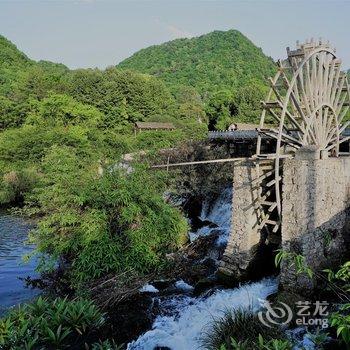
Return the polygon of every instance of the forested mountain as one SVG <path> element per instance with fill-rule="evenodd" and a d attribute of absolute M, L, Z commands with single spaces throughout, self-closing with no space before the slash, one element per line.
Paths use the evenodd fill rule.
<path fill-rule="evenodd" d="M 141 50 L 119 64 L 118 67 L 132 69 L 160 77 L 172 88 L 182 84 L 194 87 L 203 95 L 207 93 L 229 88 L 236 88 L 253 80 L 264 83 L 266 78 L 274 73 L 275 69 L 273 61 L 265 55 L 260 48 L 256 47 L 253 43 L 237 30 L 217 31 L 198 37 L 189 39 L 179 39 Z"/>
<path fill-rule="evenodd" d="M 240 32 L 235 30 L 224 31 L 216 31 L 196 38 L 186 39 L 179 39 L 141 50 L 119 64 L 118 67 L 132 69 L 144 73 L 150 74 L 160 78 L 166 83 L 176 96 L 182 94 L 183 86 L 193 87 L 206 105 L 206 111 L 210 121 L 211 127 L 224 128 L 235 119 L 246 121 L 256 121 L 260 112 L 260 101 L 266 92 L 266 78 L 274 75 L 276 68 L 273 61 Z"/>
<path fill-rule="evenodd" d="M 19 200 L 32 182 L 32 172 L 34 168 L 40 172 L 40 161 L 54 149 L 58 152 L 63 148 L 68 147 L 71 153 L 83 159 L 89 164 L 94 164 L 99 159 L 118 159 L 122 154 L 143 149 L 150 150 L 169 147 L 184 139 L 205 137 L 207 124 L 198 122 L 198 115 L 205 119 L 203 110 L 198 110 L 197 102 L 185 101 L 177 101 L 162 81 L 155 77 L 137 72 L 111 67 L 105 70 L 93 69 L 69 70 L 65 65 L 44 61 L 36 62 L 28 58 L 10 42 L 0 36 L 0 204 Z M 173 132 L 156 133 L 152 132 L 135 135 L 133 129 L 135 121 L 172 121 L 177 129 Z M 16 172 L 16 178 L 6 178 L 5 174 Z"/>
<path fill-rule="evenodd" d="M 145 150 L 151 154 L 158 149 L 172 147 L 186 139 L 206 137 L 207 124 L 198 122 L 197 115 L 189 112 L 195 110 L 190 101 L 178 102 L 162 81 L 153 76 L 112 67 L 105 70 L 93 69 L 71 70 L 61 64 L 43 61 L 36 62 L 28 58 L 6 39 L 1 36 L 0 41 L 0 206 L 24 205 L 26 214 L 40 214 L 40 221 L 32 239 L 36 244 L 38 252 L 47 252 L 53 259 L 70 257 L 72 283 L 99 277 L 110 272 L 122 272 L 128 265 L 139 273 L 151 271 L 163 264 L 165 254 L 180 244 L 187 226 L 179 211 L 165 203 L 162 196 L 165 190 L 165 179 L 141 164 L 136 164 L 132 174 L 126 174 L 122 168 L 117 167 L 123 154 Z M 177 128 L 173 131 L 134 133 L 134 121 L 172 121 Z M 101 168 L 105 169 L 103 178 L 98 175 Z"/>
<path fill-rule="evenodd" d="M 0 35 L 0 94 L 2 95 L 9 92 L 11 83 L 17 79 L 21 71 L 31 66 L 33 62 L 24 54 L 17 49 L 17 47 L 4 37 Z"/>
<path fill-rule="evenodd" d="M 4 37 L 0 37 L 0 130 L 20 126 L 25 123 L 28 115 L 34 112 L 38 103 L 54 94 L 59 94 L 71 97 L 77 102 L 96 107 L 103 115 L 103 124 L 112 128 L 119 128 L 132 127 L 132 123 L 139 120 L 161 120 L 168 121 L 173 118 L 177 122 L 176 115 L 181 112 L 181 103 L 176 103 L 174 98 L 163 82 L 152 76 L 111 67 L 105 70 L 91 69 L 82 69 L 71 71 L 65 65 L 44 61 L 35 62 L 29 59 Z"/>
<path fill-rule="evenodd" d="M 31 64 L 32 62 L 26 55 L 18 50 L 16 46 L 0 34 L 0 65 L 1 69 L 7 68 L 15 71 L 19 68 L 23 68 Z"/>

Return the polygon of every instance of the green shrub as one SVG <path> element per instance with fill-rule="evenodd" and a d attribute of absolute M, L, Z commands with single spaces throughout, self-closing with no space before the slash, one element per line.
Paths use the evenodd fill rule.
<path fill-rule="evenodd" d="M 329 318 L 331 327 L 335 329 L 337 337 L 340 338 L 347 348 L 350 348 L 350 305 L 349 301 L 350 281 L 350 261 L 348 261 L 339 267 L 337 271 L 334 271 L 330 269 L 325 269 L 323 272 L 327 273 L 327 277 L 329 285 L 333 291 L 336 291 L 336 295 L 341 298 L 342 301 L 348 301 L 340 305 L 338 311 L 331 313 Z"/>
<path fill-rule="evenodd" d="M 26 304 L 10 311 L 8 315 L 0 320 L 0 349 L 51 349 L 49 348 L 59 349 L 67 348 L 68 345 L 83 344 L 90 335 L 101 327 L 104 323 L 104 316 L 91 301 L 81 299 L 72 301 L 65 299 L 58 298 L 54 300 L 49 300 L 40 297 L 31 304 Z"/>
<path fill-rule="evenodd" d="M 220 349 L 232 350 L 241 349 L 233 347 L 232 343 L 232 339 L 234 339 L 234 343 L 238 344 L 244 349 L 257 349 L 256 344 L 260 335 L 267 340 L 283 338 L 283 334 L 279 328 L 272 327 L 270 328 L 262 324 L 257 315 L 248 309 L 236 309 L 232 311 L 227 311 L 224 316 L 216 320 L 211 324 L 209 329 L 203 338 L 202 343 L 204 348 L 208 350 L 222 350 Z"/>
<path fill-rule="evenodd" d="M 65 258 L 69 265 L 73 284 L 83 282 L 110 273 L 117 273 L 132 269 L 139 273 L 147 273 L 165 265 L 165 254 L 178 248 L 183 242 L 187 227 L 186 222 L 179 211 L 165 202 L 162 196 L 165 190 L 165 178 L 161 173 L 153 172 L 142 166 L 135 165 L 130 173 L 122 169 L 106 169 L 103 176 L 98 176 L 96 167 L 87 164 L 74 153 L 73 149 L 53 147 L 44 160 L 42 183 L 32 194 L 31 201 L 42 209 L 42 217 L 37 228 L 31 235 L 31 240 L 36 244 L 38 252 L 49 254 L 54 259 Z"/>
<path fill-rule="evenodd" d="M 233 350 L 258 350 L 256 349 L 263 350 L 292 350 L 292 345 L 288 340 L 276 339 L 272 339 L 268 341 L 265 341 L 263 337 L 259 334 L 259 336 L 255 343 L 251 344 L 250 345 L 248 340 L 244 341 L 237 341 L 233 338 L 231 338 L 230 348 Z M 222 344 L 219 350 L 227 350 L 228 348 L 223 344 Z"/>
<path fill-rule="evenodd" d="M 350 348 L 350 317 L 349 313 L 350 307 L 350 303 L 346 303 L 348 304 L 343 304 L 338 312 L 335 312 L 330 315 L 330 321 L 331 327 L 335 328 L 336 330 L 337 337 L 338 337 L 346 344 L 347 348 Z"/>
<path fill-rule="evenodd" d="M 138 149 L 145 150 L 155 150 L 165 148 L 169 148 L 173 147 L 178 143 L 185 138 L 182 130 L 176 130 L 172 131 L 147 131 L 139 133 L 136 138 L 136 144 Z"/>
<path fill-rule="evenodd" d="M 0 204 L 8 204 L 13 203 L 17 204 L 23 201 L 25 193 L 33 189 L 38 181 L 39 175 L 37 171 L 33 168 L 16 171 L 11 171 L 4 174 L 0 183 Z"/>
<path fill-rule="evenodd" d="M 258 340 L 259 349 L 262 350 L 292 350 L 293 347 L 289 340 L 285 339 L 271 339 L 267 341 L 265 341 L 263 337 L 260 334 Z"/>
<path fill-rule="evenodd" d="M 121 350 L 125 349 L 125 346 L 123 345 L 116 345 L 114 341 L 106 340 L 106 341 L 95 343 L 92 345 L 91 350 Z"/>

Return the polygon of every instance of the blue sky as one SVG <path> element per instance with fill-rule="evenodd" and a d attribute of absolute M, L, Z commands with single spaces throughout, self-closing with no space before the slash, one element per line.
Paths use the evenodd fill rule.
<path fill-rule="evenodd" d="M 327 38 L 337 49 L 338 54 L 343 60 L 345 68 L 350 68 L 350 0 L 0 0 L 0 33 L 8 38 L 30 57 L 37 60 L 42 59 L 63 63 L 72 68 L 83 67 L 104 67 L 115 64 L 142 48 L 181 37 L 197 36 L 215 30 L 237 29 L 247 36 L 267 54 L 276 59 L 285 57 L 285 46 L 294 46 L 296 40 L 303 41 L 307 38 Z"/>

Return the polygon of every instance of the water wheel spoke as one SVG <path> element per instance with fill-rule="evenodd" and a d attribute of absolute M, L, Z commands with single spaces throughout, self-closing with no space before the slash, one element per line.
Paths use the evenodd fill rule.
<path fill-rule="evenodd" d="M 350 89 L 346 75 L 341 70 L 341 61 L 337 58 L 333 49 L 326 43 L 312 41 L 298 46 L 294 51 L 287 49 L 287 60 L 278 61 L 279 70 L 273 79 L 269 79 L 270 89 L 266 100 L 262 103 L 263 111 L 258 130 L 259 134 L 256 156 L 256 177 L 253 181 L 257 188 L 255 204 L 258 214 L 259 228 L 271 233 L 271 225 L 273 233 L 278 233 L 281 225 L 281 185 L 282 173 L 281 166 L 283 159 L 294 157 L 296 151 L 301 147 L 309 145 L 316 145 L 321 150 L 328 151 L 335 149 L 334 155 L 339 154 L 339 144 L 350 140 L 350 137 L 342 137 L 341 135 L 348 126 L 350 122 L 342 123 L 350 108 Z M 274 152 L 262 152 L 262 142 L 267 135 L 269 142 L 276 142 L 276 148 Z M 267 125 L 265 119 L 266 115 L 271 115 L 278 124 L 278 128 Z M 271 161 L 270 165 L 265 165 L 261 162 Z"/>

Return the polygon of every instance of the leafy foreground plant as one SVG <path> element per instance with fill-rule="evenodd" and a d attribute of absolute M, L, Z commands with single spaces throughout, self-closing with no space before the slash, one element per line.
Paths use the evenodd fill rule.
<path fill-rule="evenodd" d="M 33 349 L 51 349 L 78 348 L 88 347 L 88 343 L 98 339 L 96 332 L 105 322 L 104 316 L 92 302 L 87 300 L 80 300 L 70 301 L 66 299 L 58 298 L 52 301 L 40 297 L 31 304 L 26 304 L 17 308 L 12 310 L 6 317 L 0 320 L 0 349 L 24 349 L 28 350 Z M 99 344 L 93 344 L 92 349 L 111 349 L 118 348 L 111 343 L 104 342 Z"/>
<path fill-rule="evenodd" d="M 258 339 L 255 345 L 254 344 L 254 349 L 265 350 L 290 350 L 292 349 L 292 345 L 288 340 L 276 339 L 272 339 L 268 341 L 265 341 L 263 337 L 259 335 Z M 233 338 L 231 338 L 231 348 L 234 350 L 245 350 L 252 349 L 252 348 L 248 343 L 248 341 L 243 341 L 238 342 Z M 227 350 L 226 345 L 222 345 L 219 350 Z"/>
<path fill-rule="evenodd" d="M 203 348 L 209 350 L 222 350 L 257 349 L 259 345 L 257 345 L 259 337 L 268 341 L 275 339 L 283 339 L 283 335 L 280 329 L 274 327 L 270 328 L 263 325 L 260 321 L 257 315 L 248 309 L 239 309 L 231 311 L 227 311 L 223 317 L 216 320 L 211 324 L 211 328 L 204 337 L 202 341 Z"/>
<path fill-rule="evenodd" d="M 349 304 L 344 304 L 341 306 L 339 311 L 331 314 L 330 318 L 331 326 L 335 328 L 337 333 L 337 337 L 340 337 L 345 344 L 346 344 L 348 350 L 350 347 L 350 317 L 349 312 L 350 308 L 350 304 L 348 303 Z"/>
<path fill-rule="evenodd" d="M 331 289 L 335 290 L 340 299 L 349 301 L 350 299 L 349 293 L 350 289 L 350 261 L 347 261 L 335 272 L 330 269 L 327 269 L 322 272 L 327 273 L 327 278 L 329 283 L 333 288 Z M 336 331 L 336 335 L 345 343 L 347 348 L 350 348 L 350 303 L 348 302 L 341 305 L 338 311 L 331 314 L 330 317 L 330 324 Z"/>
<path fill-rule="evenodd" d="M 327 282 L 327 286 L 342 303 L 336 312 L 332 312 L 329 317 L 330 325 L 336 332 L 337 337 L 347 349 L 350 349 L 350 297 L 349 293 L 350 289 L 350 260 L 341 265 L 336 272 L 328 268 L 322 271 L 327 274 L 327 278 L 321 274 L 314 271 L 305 264 L 305 257 L 280 250 L 276 256 L 276 266 L 280 265 L 283 260 L 295 265 L 297 273 L 300 274 L 304 273 L 308 275 L 310 279 L 314 276 L 322 279 Z M 329 335 L 328 334 L 318 339 L 320 342 L 325 341 L 324 337 Z"/>
<path fill-rule="evenodd" d="M 94 343 L 91 348 L 91 350 L 122 350 L 125 348 L 124 345 L 116 345 L 114 341 L 106 340 L 107 341 L 96 343 Z"/>

